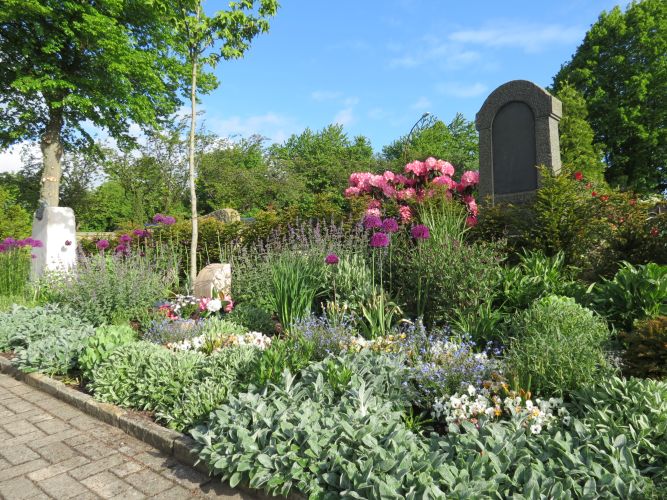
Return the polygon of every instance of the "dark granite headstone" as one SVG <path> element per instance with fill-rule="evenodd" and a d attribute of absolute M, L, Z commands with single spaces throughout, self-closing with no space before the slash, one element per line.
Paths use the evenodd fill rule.
<path fill-rule="evenodd" d="M 476 117 L 476 126 L 480 136 L 480 194 L 482 199 L 490 197 L 492 203 L 503 201 L 522 201 L 533 196 L 540 182 L 536 165 L 543 165 L 555 172 L 560 171 L 560 158 L 558 134 L 558 124 L 561 114 L 561 103 L 543 89 L 531 82 L 520 80 L 505 83 L 489 95 Z"/>

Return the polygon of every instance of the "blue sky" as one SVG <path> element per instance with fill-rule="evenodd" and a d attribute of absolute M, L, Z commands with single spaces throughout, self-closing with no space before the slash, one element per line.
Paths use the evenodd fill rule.
<path fill-rule="evenodd" d="M 224 62 L 215 70 L 221 80 L 220 88 L 203 99 L 207 127 L 222 136 L 260 133 L 276 143 L 308 127 L 315 130 L 334 122 L 341 123 L 350 136 L 362 134 L 369 137 L 376 151 L 407 132 L 424 111 L 429 111 L 448 123 L 458 111 L 471 121 L 491 90 L 511 79 L 529 79 L 542 86 L 549 85 L 561 65 L 569 59 L 601 12 L 628 3 L 608 0 L 514 1 L 390 0 L 360 1 L 284 0 L 269 33 L 256 38 L 249 52 L 242 60 Z"/>
<path fill-rule="evenodd" d="M 471 1 L 435 0 L 282 0 L 282 5 L 272 22 L 270 32 L 257 37 L 243 59 L 223 62 L 215 69 L 221 83 L 217 90 L 201 99 L 206 127 L 219 135 L 239 137 L 259 133 L 273 142 L 281 142 L 294 133 L 300 133 L 307 127 L 317 131 L 331 123 L 341 123 L 350 136 L 367 135 L 376 151 L 406 133 L 425 111 L 429 111 L 447 123 L 459 112 L 472 121 L 487 95 L 500 84 L 513 79 L 529 79 L 542 86 L 549 85 L 555 73 L 571 56 L 601 12 L 628 2 L 611 0 Z M 10 152 L 0 153 L 0 171 L 19 168 L 18 147 Z M 221 0 L 208 0 L 207 12 L 227 3 Z"/>

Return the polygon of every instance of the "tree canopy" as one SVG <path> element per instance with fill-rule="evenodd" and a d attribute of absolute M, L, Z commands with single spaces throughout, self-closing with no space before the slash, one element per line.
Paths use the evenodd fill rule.
<path fill-rule="evenodd" d="M 178 108 L 177 85 L 183 69 L 172 56 L 170 39 L 172 31 L 163 10 L 152 0 L 81 2 L 64 2 L 60 0 L 4 0 L 0 13 L 0 120 L 4 124 L 0 131 L 0 148 L 28 140 L 40 140 L 44 160 L 41 195 L 50 205 L 57 205 L 61 172 L 60 163 L 64 149 L 92 145 L 87 123 L 107 130 L 110 136 L 121 142 L 131 141 L 130 126 L 134 124 L 152 128 Z"/>
<path fill-rule="evenodd" d="M 474 123 L 467 120 L 459 112 L 448 125 L 439 120 L 429 127 L 410 137 L 404 136 L 383 148 L 383 157 L 390 161 L 395 168 L 400 168 L 404 163 L 404 152 L 407 148 L 408 161 L 417 160 L 423 161 L 430 156 L 446 160 L 453 164 L 459 172 L 466 170 L 477 170 L 479 166 L 478 138 Z M 409 144 L 405 143 L 409 140 Z"/>
<path fill-rule="evenodd" d="M 619 7 L 603 13 L 592 27 L 570 61 L 563 66 L 554 79 L 556 92 L 568 82 L 582 93 L 588 105 L 590 123 L 595 133 L 595 140 L 603 146 L 607 168 L 605 174 L 611 184 L 634 189 L 641 192 L 664 191 L 667 186 L 667 3 L 663 0 L 644 0 L 631 3 L 624 13 Z"/>
<path fill-rule="evenodd" d="M 588 114 L 588 109 L 583 95 L 567 82 L 562 85 L 556 95 L 563 105 L 563 115 L 559 125 L 560 147 L 562 164 L 572 170 L 582 172 L 587 179 L 603 183 L 605 165 L 603 161 L 602 147 L 594 142 L 594 133 L 587 120 Z"/>

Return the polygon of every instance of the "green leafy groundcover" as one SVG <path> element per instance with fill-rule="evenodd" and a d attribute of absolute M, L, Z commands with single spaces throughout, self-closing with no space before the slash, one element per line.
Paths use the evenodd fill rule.
<path fill-rule="evenodd" d="M 425 437 L 409 429 L 404 422 L 403 411 L 410 397 L 403 389 L 400 364 L 396 359 L 362 353 L 334 359 L 342 371 L 347 368 L 352 374 L 346 387 L 335 390 L 327 380 L 331 377 L 331 360 L 311 365 L 302 371 L 300 381 L 287 371 L 280 384 L 232 396 L 210 415 L 208 423 L 190 431 L 200 447 L 199 457 L 217 474 L 234 486 L 240 482 L 275 493 L 286 494 L 295 488 L 312 498 L 536 498 L 646 498 L 656 495 L 644 454 L 649 442 L 662 449 L 659 426 L 656 435 L 645 436 L 643 448 L 635 442 L 628 422 L 641 420 L 642 408 L 627 407 L 622 399 L 615 403 L 624 407 L 625 423 L 601 432 L 606 412 L 593 413 L 586 418 L 572 420 L 569 427 L 534 436 L 529 434 L 520 421 L 490 423 L 479 429 L 468 423 L 450 428 L 444 437 L 433 433 Z M 615 380 L 594 390 L 590 394 L 615 392 L 611 388 L 627 382 Z M 644 423 L 651 426 L 661 419 L 656 417 Z M 667 410 L 663 399 L 659 411 Z M 644 387 L 644 381 L 631 382 Z M 657 384 L 662 392 L 666 384 Z"/>
<path fill-rule="evenodd" d="M 106 359 L 94 368 L 90 387 L 96 399 L 134 409 L 154 411 L 159 421 L 176 430 L 183 430 L 200 421 L 224 400 L 233 386 L 242 384 L 242 378 L 251 374 L 259 351 L 253 347 L 228 348 L 209 356 L 196 352 L 179 351 L 172 352 L 161 346 L 142 341 L 116 347 Z"/>
<path fill-rule="evenodd" d="M 94 332 L 93 326 L 80 319 L 71 309 L 54 305 L 47 305 L 43 307 L 27 308 L 15 305 L 10 312 L 0 313 L 0 351 L 13 350 L 16 355 L 11 362 L 25 372 L 38 371 L 50 374 L 64 375 L 70 370 L 76 367 L 78 358 L 85 347 L 87 340 Z"/>

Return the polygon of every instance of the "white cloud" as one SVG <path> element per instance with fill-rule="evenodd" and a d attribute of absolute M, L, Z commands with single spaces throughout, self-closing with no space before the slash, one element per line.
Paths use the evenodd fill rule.
<path fill-rule="evenodd" d="M 558 44 L 571 44 L 581 40 L 586 31 L 584 27 L 577 26 L 545 25 L 510 23 L 502 23 L 492 26 L 456 31 L 447 36 L 450 41 L 466 44 L 480 45 L 487 47 L 505 47 L 518 48 L 529 53 L 539 52 L 551 45 Z"/>
<path fill-rule="evenodd" d="M 342 92 L 338 91 L 322 90 L 312 91 L 310 96 L 312 100 L 319 101 L 327 101 L 334 100 L 338 99 L 342 97 Z"/>
<path fill-rule="evenodd" d="M 410 108 L 411 109 L 419 111 L 425 111 L 431 108 L 432 104 L 431 101 L 427 98 L 423 96 L 421 96 L 418 100 L 411 105 Z"/>
<path fill-rule="evenodd" d="M 389 68 L 412 68 L 423 65 L 435 63 L 446 67 L 450 69 L 457 69 L 470 64 L 478 60 L 481 56 L 478 52 L 464 48 L 461 44 L 448 42 L 443 41 L 431 36 L 427 36 L 422 38 L 415 48 L 410 51 L 393 58 L 389 62 Z"/>
<path fill-rule="evenodd" d="M 349 125 L 355 121 L 355 119 L 352 107 L 348 107 L 339 111 L 335 116 L 332 123 L 336 123 L 345 126 Z"/>
<path fill-rule="evenodd" d="M 257 133 L 267 138 L 272 142 L 283 142 L 292 134 L 299 131 L 301 127 L 296 122 L 292 117 L 271 112 L 262 115 L 246 116 L 248 117 L 234 116 L 223 119 L 217 118 L 212 116 L 207 118 L 207 125 L 214 132 L 222 137 L 227 137 L 238 136 L 247 137 Z"/>
<path fill-rule="evenodd" d="M 436 89 L 439 93 L 450 96 L 460 98 L 469 98 L 478 96 L 487 91 L 487 86 L 479 82 L 472 84 L 468 84 L 457 82 L 444 82 L 436 85 Z"/>

